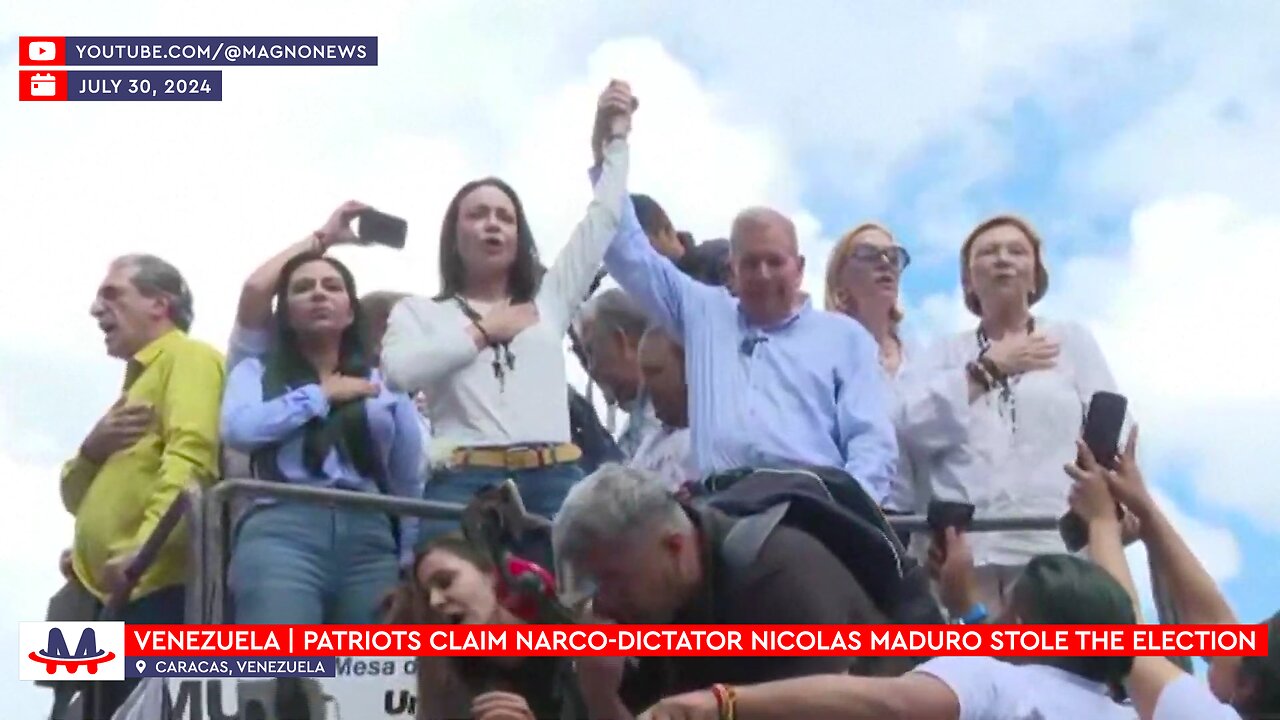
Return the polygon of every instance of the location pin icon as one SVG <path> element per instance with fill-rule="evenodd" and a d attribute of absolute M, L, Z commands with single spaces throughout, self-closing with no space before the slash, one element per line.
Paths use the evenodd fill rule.
<path fill-rule="evenodd" d="M 138 673 L 140 674 L 145 671 L 147 665 L 145 660 L 139 660 L 135 662 L 135 667 Z"/>

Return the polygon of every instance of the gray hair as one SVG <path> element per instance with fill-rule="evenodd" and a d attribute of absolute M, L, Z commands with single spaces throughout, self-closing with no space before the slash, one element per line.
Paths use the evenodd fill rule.
<path fill-rule="evenodd" d="M 120 257 L 112 264 L 132 267 L 134 271 L 131 281 L 141 294 L 147 297 L 163 296 L 169 298 L 169 316 L 174 325 L 184 332 L 188 332 L 194 320 L 193 295 L 182 275 L 172 264 L 156 256 L 148 254 L 134 254 Z"/>
<path fill-rule="evenodd" d="M 641 348 L 668 348 L 682 363 L 685 357 L 683 346 L 679 340 L 664 328 L 658 325 L 653 325 L 645 331 L 641 338 L 640 344 Z"/>
<path fill-rule="evenodd" d="M 794 222 L 781 212 L 767 207 L 758 206 L 745 209 L 736 216 L 733 222 L 730 237 L 730 247 L 735 250 L 739 239 L 742 233 L 778 227 L 786 233 L 796 254 L 799 253 L 798 233 Z"/>
<path fill-rule="evenodd" d="M 580 560 L 588 549 L 625 540 L 644 530 L 663 529 L 688 529 L 691 522 L 662 479 L 654 473 L 610 463 L 603 466 L 572 487 L 555 519 L 552 534 L 553 551 L 557 559 L 569 563 Z"/>
<path fill-rule="evenodd" d="M 638 341 L 650 324 L 649 320 L 638 304 L 624 291 L 618 288 L 609 288 L 591 299 L 582 313 L 583 320 L 591 321 L 591 334 L 619 330 L 625 335 Z"/>

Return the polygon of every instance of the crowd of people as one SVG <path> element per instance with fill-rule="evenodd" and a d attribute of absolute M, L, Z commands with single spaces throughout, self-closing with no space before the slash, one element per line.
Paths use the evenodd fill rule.
<path fill-rule="evenodd" d="M 904 621 L 1130 624 L 1142 621 L 1123 543 L 1144 541 L 1186 623 L 1236 622 L 1223 597 L 1147 491 L 1136 458 L 1136 430 L 1116 458 L 1094 458 L 1079 437 L 1094 393 L 1118 390 L 1101 350 L 1083 325 L 1033 313 L 1050 286 L 1042 239 L 1025 219 L 1003 214 L 979 224 L 960 244 L 960 280 L 975 327 L 920 347 L 904 341 L 898 283 L 912 258 L 887 227 L 869 222 L 844 233 L 827 259 L 823 308 L 801 288 L 805 267 L 794 223 L 778 210 L 754 206 L 737 215 L 726 238 L 695 243 L 651 197 L 629 192 L 630 126 L 638 105 L 626 83 L 614 82 L 601 94 L 592 133 L 591 203 L 567 242 L 547 267 L 515 189 L 495 177 L 466 183 L 447 206 L 439 240 L 439 284 L 435 292 L 358 294 L 355 277 L 329 250 L 363 242 L 350 225 L 368 206 L 346 202 L 317 230 L 266 261 L 245 281 L 226 354 L 187 335 L 194 318 L 192 294 L 177 268 L 151 255 L 129 255 L 112 263 L 91 308 L 111 356 L 126 362 L 123 391 L 62 470 L 61 498 L 77 522 L 62 570 L 92 617 L 116 591 L 130 590 L 118 618 L 131 623 L 182 623 L 189 572 L 180 532 L 136 578 L 129 573 L 138 550 L 183 487 L 235 477 L 464 504 L 493 484 L 512 479 L 529 511 L 553 520 L 551 533 L 511 548 L 524 565 L 589 597 L 588 619 L 621 623 L 876 623 Z M 1280 653 L 1269 658 L 1215 658 L 1207 683 L 1157 658 L 1046 658 L 1019 665 L 990 658 L 744 658 L 434 659 L 420 664 L 419 717 L 628 719 L 897 718 L 1264 718 L 1280 712 Z M 226 581 L 236 623 L 526 622 L 493 564 L 447 520 L 416 520 L 358 508 L 262 498 L 236 511 Z M 1056 531 L 967 532 L 960 526 L 898 538 L 885 517 L 924 514 L 936 500 L 967 504 L 979 516 L 1076 516 L 1087 529 L 1087 547 L 1071 554 Z M 755 523 L 773 492 L 804 486 L 810 477 L 850 532 L 837 540 L 785 512 Z M 567 382 L 566 340 L 609 404 L 627 414 L 620 430 Z M 112 683 L 105 718 L 133 687 Z M 799 489 L 786 507 L 808 507 Z"/>

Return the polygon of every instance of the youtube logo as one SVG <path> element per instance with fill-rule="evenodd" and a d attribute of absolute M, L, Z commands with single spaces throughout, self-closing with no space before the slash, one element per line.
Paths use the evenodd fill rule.
<path fill-rule="evenodd" d="M 21 36 L 19 43 L 19 66 L 54 66 L 65 65 L 65 37 L 43 37 Z"/>

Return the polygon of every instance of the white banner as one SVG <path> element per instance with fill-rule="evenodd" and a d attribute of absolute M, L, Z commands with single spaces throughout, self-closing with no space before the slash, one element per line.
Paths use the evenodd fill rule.
<path fill-rule="evenodd" d="M 306 707 L 308 720 L 379 720 L 383 718 L 414 718 L 416 713 L 416 659 L 412 657 L 390 658 L 360 658 L 338 657 L 335 678 L 300 678 L 283 681 L 272 679 L 167 679 L 169 706 L 150 716 L 186 720 L 278 720 L 275 712 L 278 683 L 290 683 L 299 692 L 290 702 Z"/>

